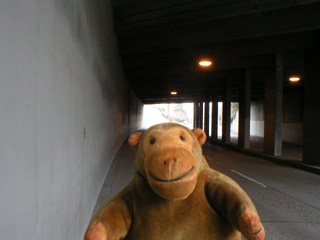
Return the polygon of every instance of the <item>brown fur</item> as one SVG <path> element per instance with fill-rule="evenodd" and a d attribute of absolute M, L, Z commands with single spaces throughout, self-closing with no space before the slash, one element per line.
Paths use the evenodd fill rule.
<path fill-rule="evenodd" d="M 117 195 L 101 208 L 89 226 L 85 238 L 87 240 L 117 240 L 121 239 L 130 240 L 207 240 L 211 239 L 230 240 L 241 240 L 241 233 L 249 240 L 264 240 L 265 233 L 256 210 L 251 200 L 238 184 L 226 176 L 209 168 L 208 164 L 202 154 L 201 145 L 206 141 L 206 134 L 200 129 L 190 130 L 177 124 L 168 123 L 153 126 L 144 133 L 138 132 L 131 135 L 128 140 L 130 145 L 138 148 L 135 165 L 135 175 L 133 181 Z"/>

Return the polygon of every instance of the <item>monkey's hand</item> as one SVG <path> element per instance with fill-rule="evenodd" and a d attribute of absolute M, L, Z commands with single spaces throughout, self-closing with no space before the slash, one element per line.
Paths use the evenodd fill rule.
<path fill-rule="evenodd" d="M 239 222 L 240 230 L 241 232 L 247 240 L 264 240 L 265 238 L 265 231 L 263 226 L 256 212 L 252 211 L 251 209 L 247 209 L 240 215 Z"/>
<path fill-rule="evenodd" d="M 103 225 L 102 223 L 98 222 L 88 229 L 85 236 L 85 240 L 107 240 L 107 233 L 106 229 Z"/>

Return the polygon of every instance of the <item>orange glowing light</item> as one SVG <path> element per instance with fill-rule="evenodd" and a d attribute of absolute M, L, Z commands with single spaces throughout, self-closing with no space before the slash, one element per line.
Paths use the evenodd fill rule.
<path fill-rule="evenodd" d="M 172 90 L 171 95 L 177 95 L 179 93 L 177 91 L 173 91 Z"/>
<path fill-rule="evenodd" d="M 210 60 L 201 60 L 200 62 L 199 60 L 199 65 L 203 67 L 208 67 L 212 65 L 212 61 Z"/>
<path fill-rule="evenodd" d="M 292 82 L 296 82 L 300 81 L 300 77 L 298 76 L 293 76 L 289 78 L 289 81 Z"/>

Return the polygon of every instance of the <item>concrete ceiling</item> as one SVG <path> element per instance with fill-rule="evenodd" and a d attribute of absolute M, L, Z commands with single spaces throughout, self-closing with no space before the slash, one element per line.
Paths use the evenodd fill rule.
<path fill-rule="evenodd" d="M 287 76 L 291 74 L 303 74 L 304 64 L 304 51 L 315 45 L 316 39 L 320 25 L 320 1 L 304 0 L 204 0 L 200 1 L 186 0 L 113 0 L 114 27 L 118 37 L 120 53 L 128 80 L 139 98 L 145 103 L 149 103 L 189 101 L 221 98 L 228 78 L 232 80 L 232 87 L 231 94 L 236 99 L 238 95 L 240 82 L 243 77 L 246 69 L 250 68 L 252 75 L 252 98 L 263 99 L 264 79 L 275 72 L 275 57 L 277 52 L 284 52 L 284 86 L 287 86 Z M 202 69 L 197 65 L 200 58 L 212 58 L 213 66 L 207 69 Z M 169 94 L 174 90 L 178 92 L 177 97 Z"/>

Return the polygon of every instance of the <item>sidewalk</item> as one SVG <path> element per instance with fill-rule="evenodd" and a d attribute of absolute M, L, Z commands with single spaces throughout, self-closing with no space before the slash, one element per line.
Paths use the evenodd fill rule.
<path fill-rule="evenodd" d="M 126 140 L 122 145 L 114 159 L 108 173 L 96 203 L 92 216 L 93 217 L 102 206 L 106 202 L 118 193 L 130 183 L 133 178 L 134 174 L 134 163 L 135 159 L 136 151 L 131 148 L 130 147 Z"/>

